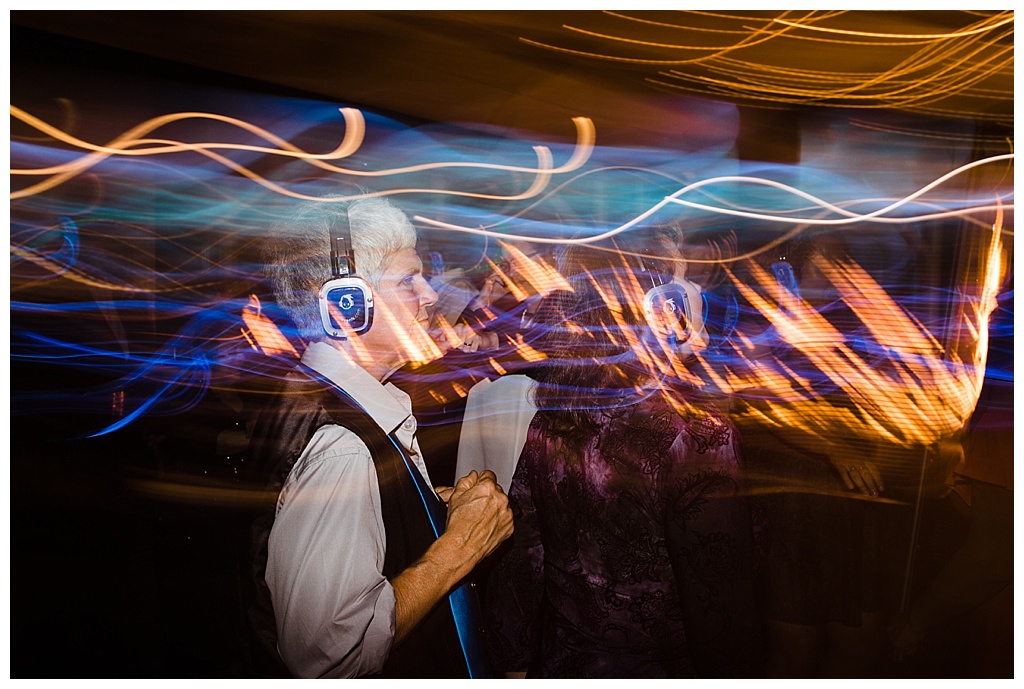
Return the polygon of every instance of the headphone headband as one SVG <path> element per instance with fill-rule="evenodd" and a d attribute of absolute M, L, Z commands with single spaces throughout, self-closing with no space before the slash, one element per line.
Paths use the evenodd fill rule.
<path fill-rule="evenodd" d="M 341 212 L 338 222 L 332 225 L 329 229 L 331 248 L 331 259 L 332 275 L 335 279 L 352 276 L 355 272 L 354 255 L 351 242 L 351 235 L 348 211 L 346 206 Z"/>

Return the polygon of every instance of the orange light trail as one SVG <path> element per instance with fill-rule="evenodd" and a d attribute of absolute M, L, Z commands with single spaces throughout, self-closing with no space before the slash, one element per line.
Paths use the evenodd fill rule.
<path fill-rule="evenodd" d="M 9 193 L 12 200 L 29 197 L 51 189 L 89 170 L 110 157 L 134 157 L 189 152 L 201 154 L 273 192 L 292 198 L 325 202 L 341 202 L 363 197 L 416 193 L 430 193 L 499 200 L 521 200 L 535 197 L 548 186 L 552 176 L 577 170 L 591 157 L 596 140 L 596 131 L 591 120 L 584 117 L 572 118 L 577 132 L 576 146 L 570 158 L 561 166 L 555 167 L 550 149 L 545 146 L 533 146 L 539 162 L 536 168 L 485 163 L 454 161 L 432 163 L 374 171 L 341 168 L 324 162 L 351 156 L 362 144 L 365 133 L 365 122 L 361 113 L 353 108 L 340 108 L 346 123 L 346 136 L 334 151 L 324 154 L 310 153 L 259 127 L 239 119 L 211 113 L 191 112 L 176 113 L 150 119 L 132 128 L 105 145 L 92 144 L 69 134 L 11 104 L 10 111 L 12 117 L 61 142 L 91 152 L 74 161 L 60 165 L 34 169 L 10 168 L 12 176 L 48 176 L 46 180 Z M 264 177 L 223 155 L 215 150 L 241 150 L 295 158 L 329 172 L 356 177 L 378 177 L 400 175 L 439 169 L 468 168 L 534 174 L 534 179 L 525 191 L 512 195 L 497 195 L 448 189 L 406 188 L 347 196 L 315 197 L 293 191 Z M 277 146 L 272 147 L 221 142 L 192 143 L 142 137 L 168 124 L 189 119 L 205 119 L 223 122 L 244 130 Z"/>
<path fill-rule="evenodd" d="M 388 323 L 391 330 L 395 334 L 402 351 L 406 352 L 412 364 L 420 364 L 432 361 L 442 356 L 441 350 L 423 326 L 416 321 L 411 327 L 402 322 L 386 303 L 379 302 L 374 306 L 375 318 L 379 317 Z M 367 356 L 371 357 L 372 364 L 373 353 L 368 351 Z M 358 341 L 358 337 L 353 339 Z"/>
<path fill-rule="evenodd" d="M 296 358 L 300 356 L 294 347 L 280 331 L 276 325 L 262 313 L 262 305 L 257 295 L 250 295 L 248 305 L 242 310 L 242 318 L 246 328 L 241 329 L 243 335 L 255 351 L 271 356 L 289 354 Z"/>
<path fill-rule="evenodd" d="M 518 355 L 526 361 L 531 362 L 541 361 L 547 358 L 544 354 L 536 350 L 524 341 L 522 334 L 516 333 L 516 351 Z"/>
<path fill-rule="evenodd" d="M 998 213 L 983 261 L 980 295 L 961 294 L 957 318 L 972 336 L 964 358 L 954 353 L 888 293 L 862 267 L 851 261 L 831 261 L 818 256 L 813 261 L 860 323 L 866 327 L 875 345 L 867 355 L 852 348 L 845 333 L 826 319 L 815 307 L 786 290 L 757 263 L 749 266 L 755 287 L 730 276 L 743 297 L 767 319 L 792 352 L 779 358 L 757 348 L 749 339 L 741 338 L 746 356 L 726 364 L 708 359 L 702 346 L 694 347 L 693 363 L 687 367 L 662 341 L 662 353 L 656 356 L 651 341 L 639 336 L 623 313 L 628 304 L 640 304 L 644 290 L 633 275 L 617 277 L 626 305 L 591 274 L 590 281 L 607 306 L 614 321 L 605 336 L 632 349 L 639 364 L 648 370 L 653 380 L 675 379 L 695 387 L 739 399 L 756 398 L 760 403 L 740 405 L 736 418 L 766 428 L 801 434 L 813 446 L 842 455 L 856 450 L 842 446 L 851 438 L 873 439 L 898 448 L 928 447 L 959 432 L 975 409 L 985 373 L 988 322 L 1000 287 L 1002 212 Z M 685 392 L 674 399 L 671 384 L 660 389 L 680 411 L 688 407 Z M 810 368 L 790 365 L 797 359 L 803 359 Z M 830 389 L 822 392 L 822 378 Z"/>
<path fill-rule="evenodd" d="M 498 243 L 509 256 L 511 264 L 517 275 L 522 277 L 536 294 L 546 294 L 555 290 L 572 290 L 571 286 L 553 267 L 549 265 L 540 257 L 530 257 L 517 247 L 504 241 Z M 516 295 L 520 301 L 523 297 Z"/>
<path fill-rule="evenodd" d="M 873 31 L 878 22 L 915 24 L 914 12 L 830 11 L 799 11 L 750 13 L 678 12 L 679 21 L 657 21 L 649 11 L 636 16 L 623 12 L 603 12 L 605 16 L 619 21 L 618 27 L 603 21 L 597 29 L 565 25 L 566 40 L 519 38 L 525 44 L 585 60 L 595 60 L 668 69 L 642 78 L 648 83 L 663 90 L 680 91 L 741 99 L 754 104 L 811 104 L 822 106 L 870 108 L 903 108 L 936 115 L 959 114 L 988 120 L 1001 117 L 989 112 L 984 101 L 1013 101 L 1013 12 L 1009 10 L 990 13 L 946 12 L 945 17 L 962 25 L 945 31 Z M 578 36 L 588 40 L 586 49 L 572 46 Z M 592 47 L 593 42 L 606 42 L 608 50 Z M 707 45 L 709 37 L 719 37 L 718 45 Z M 839 65 L 828 71 L 822 65 Z M 668 68 L 687 66 L 687 71 Z M 698 18 L 688 22 L 687 14 Z"/>
<path fill-rule="evenodd" d="M 737 288 L 777 329 L 781 338 L 802 355 L 853 403 L 852 409 L 812 393 L 809 381 L 794 374 L 791 370 L 759 365 L 756 359 L 718 371 L 706 361 L 701 361 L 702 370 L 715 385 L 732 394 L 754 389 L 769 392 L 778 401 L 746 413 L 772 428 L 801 430 L 823 442 L 844 435 L 878 437 L 904 447 L 927 446 L 958 431 L 974 409 L 984 376 L 986 340 L 980 335 L 967 362 L 945 353 L 942 344 L 880 287 L 863 269 L 853 263 L 833 263 L 818 258 L 818 266 L 839 292 L 842 299 L 868 328 L 881 349 L 889 352 L 883 361 L 866 359 L 846 346 L 843 335 L 808 304 L 790 301 L 783 310 L 749 286 L 736 281 Z M 985 333 L 998 288 L 999 229 L 994 229 L 988 256 L 985 287 L 970 321 L 973 332 Z M 780 289 L 770 275 L 756 266 L 750 266 L 755 279 L 769 294 Z M 803 390 L 793 388 L 795 380 Z"/>
<path fill-rule="evenodd" d="M 485 257 L 488 264 L 495 275 L 501 280 L 517 302 L 522 301 L 529 295 L 520 287 L 516 283 L 511 277 L 511 275 L 505 271 L 496 263 L 488 257 Z"/>
<path fill-rule="evenodd" d="M 1013 13 L 1011 12 L 1006 15 L 998 16 L 989 21 L 979 22 L 979 26 L 959 31 L 936 34 L 904 34 L 860 31 L 848 29 L 842 29 L 818 26 L 812 25 L 806 22 L 795 22 L 776 17 L 772 22 L 806 30 L 839 34 L 847 36 L 875 37 L 920 40 L 930 40 L 962 37 L 986 33 L 1003 25 L 1012 24 L 1014 20 Z"/>

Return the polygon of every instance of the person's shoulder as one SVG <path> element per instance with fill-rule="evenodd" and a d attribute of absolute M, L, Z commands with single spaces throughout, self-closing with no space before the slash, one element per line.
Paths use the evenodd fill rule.
<path fill-rule="evenodd" d="M 732 440 L 735 433 L 735 427 L 727 411 L 722 409 L 715 403 L 697 396 L 668 397 L 664 395 L 653 396 L 637 409 L 641 417 L 653 419 L 654 424 L 690 439 L 711 436 L 716 437 L 716 443 L 723 439 Z"/>
<path fill-rule="evenodd" d="M 320 426 L 314 434 L 293 468 L 292 474 L 296 479 L 302 474 L 326 466 L 329 471 L 340 472 L 364 469 L 368 466 L 372 467 L 372 459 L 368 447 L 356 433 L 346 427 L 334 424 Z"/>

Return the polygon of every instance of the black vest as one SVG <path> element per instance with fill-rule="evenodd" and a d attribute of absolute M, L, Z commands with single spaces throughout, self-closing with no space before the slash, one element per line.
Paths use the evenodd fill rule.
<path fill-rule="evenodd" d="M 253 522 L 250 543 L 250 591 L 247 615 L 263 652 L 261 674 L 277 675 L 286 672 L 278 654 L 276 627 L 265 575 L 270 531 L 274 521 L 276 500 L 293 466 L 318 428 L 335 423 L 352 431 L 366 444 L 375 463 L 387 544 L 383 572 L 390 580 L 420 558 L 436 537 L 421 494 L 399 443 L 384 433 L 377 423 L 343 392 L 304 366 L 302 372 L 292 371 L 273 387 L 255 425 L 250 446 L 250 471 L 266 480 L 268 498 L 274 498 Z M 448 597 L 442 599 L 401 644 L 391 650 L 380 677 L 395 678 L 466 678 L 470 676 Z"/>

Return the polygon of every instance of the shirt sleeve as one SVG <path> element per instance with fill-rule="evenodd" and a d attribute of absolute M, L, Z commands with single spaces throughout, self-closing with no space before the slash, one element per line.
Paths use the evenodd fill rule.
<path fill-rule="evenodd" d="M 297 677 L 353 677 L 379 673 L 390 650 L 395 630 L 395 598 L 393 588 L 382 572 L 386 545 L 376 471 L 367 447 L 353 433 L 339 426 L 326 426 L 318 430 L 291 471 L 279 498 L 275 521 L 269 538 L 267 576 L 277 626 L 279 651 L 288 669 Z"/>

